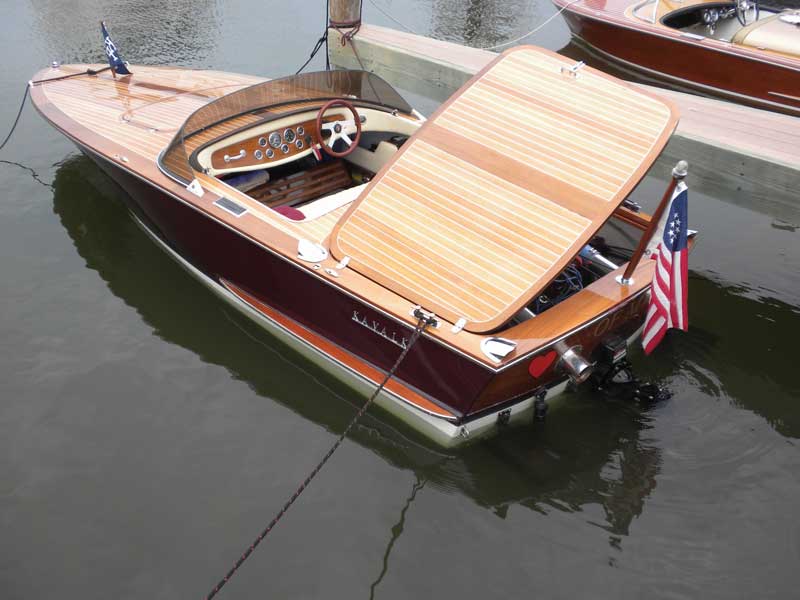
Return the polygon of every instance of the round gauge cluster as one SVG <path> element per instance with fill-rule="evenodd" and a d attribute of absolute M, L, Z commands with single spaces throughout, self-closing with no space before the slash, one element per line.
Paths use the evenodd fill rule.
<path fill-rule="evenodd" d="M 288 154 L 292 146 L 299 150 L 303 150 L 312 145 L 312 138 L 306 130 L 304 126 L 298 126 L 295 128 L 287 128 L 282 131 L 274 131 L 265 136 L 259 137 L 257 141 L 259 147 L 253 153 L 256 160 L 273 159 L 278 151 L 283 154 Z"/>

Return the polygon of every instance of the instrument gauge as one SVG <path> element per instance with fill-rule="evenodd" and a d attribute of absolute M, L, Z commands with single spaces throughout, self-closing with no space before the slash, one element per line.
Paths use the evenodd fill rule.
<path fill-rule="evenodd" d="M 264 157 L 263 156 L 262 150 L 258 149 L 254 152 L 254 153 L 256 160 L 260 160 Z"/>
<path fill-rule="evenodd" d="M 299 139 L 298 138 L 295 142 L 295 146 L 300 150 L 302 150 L 304 146 L 303 140 Z"/>
<path fill-rule="evenodd" d="M 274 156 L 274 150 L 270 148 L 271 149 L 267 149 L 266 153 L 266 157 L 271 160 Z"/>
<path fill-rule="evenodd" d="M 266 138 L 262 137 L 261 136 L 258 140 L 258 142 L 259 146 L 264 147 L 266 146 L 268 142 L 267 142 Z"/>
<path fill-rule="evenodd" d="M 281 150 L 284 154 L 288 154 L 288 153 L 290 149 L 288 145 L 284 143 L 284 144 L 280 146 Z"/>
<path fill-rule="evenodd" d="M 298 136 L 300 137 L 304 136 L 305 132 L 305 130 L 303 126 L 298 126 L 296 131 Z"/>
<path fill-rule="evenodd" d="M 296 138 L 296 135 L 293 129 L 289 128 L 288 128 L 283 132 L 283 136 L 286 143 L 290 144 L 294 142 Z"/>
<path fill-rule="evenodd" d="M 273 132 L 269 135 L 268 139 L 270 146 L 277 149 L 281 146 L 282 141 L 281 136 L 279 132 Z"/>

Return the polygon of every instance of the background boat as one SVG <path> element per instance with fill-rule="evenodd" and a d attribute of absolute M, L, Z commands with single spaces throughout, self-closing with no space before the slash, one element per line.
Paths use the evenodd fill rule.
<path fill-rule="evenodd" d="M 723 17 L 714 29 L 704 25 L 701 14 L 703 10 L 729 11 L 735 3 L 701 1 L 681 3 L 664 0 L 589 0 L 583 1 L 553 0 L 563 13 L 576 42 L 604 60 L 639 77 L 664 82 L 676 88 L 719 97 L 757 107 L 800 116 L 800 30 L 797 26 L 779 21 L 777 14 L 771 18 L 770 28 L 778 27 L 781 31 L 767 32 L 749 45 L 737 42 L 736 31 L 741 28 L 735 16 Z M 783 51 L 770 51 L 761 47 L 771 35 L 784 37 L 787 41 L 775 46 Z M 766 2 L 760 15 L 765 20 L 772 14 Z M 779 11 L 783 8 L 779 5 L 774 10 Z"/>

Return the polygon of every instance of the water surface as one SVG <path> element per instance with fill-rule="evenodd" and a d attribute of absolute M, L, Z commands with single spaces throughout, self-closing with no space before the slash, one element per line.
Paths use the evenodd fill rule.
<path fill-rule="evenodd" d="M 670 335 L 651 359 L 633 355 L 639 372 L 673 389 L 673 399 L 651 407 L 602 400 L 587 393 L 573 396 L 542 425 L 526 427 L 451 455 L 429 447 L 377 411 L 372 410 L 306 494 L 221 594 L 229 598 L 516 598 L 790 598 L 800 585 L 800 413 L 796 342 L 800 332 L 800 212 L 777 215 L 742 192 L 691 193 L 691 225 L 703 235 L 691 259 L 689 333 Z M 203 596 L 267 521 L 341 431 L 362 400 L 223 305 L 154 246 L 123 210 L 121 190 L 28 108 L 11 146 L 0 154 L 0 170 L 0 566 L 0 596 L 5 600 L 44 598 L 190 598 Z M 128 61 L 218 68 L 273 77 L 292 72 L 305 60 L 324 23 L 323 2 L 85 0 L 73 3 L 31 0 L 3 13 L 0 124 L 11 123 L 25 82 L 49 61 L 99 61 L 102 57 L 97 21 L 104 17 Z M 388 13 L 418 32 L 486 47 L 529 31 L 555 11 L 548 2 L 513 0 L 373 0 Z M 568 43 L 567 27 L 557 18 L 533 40 L 556 51 Z M 666 182 L 655 172 L 635 192 L 636 199 L 651 207 Z M 367 1 L 365 21 L 398 27 Z M 428 112 L 435 103 L 413 97 Z"/>

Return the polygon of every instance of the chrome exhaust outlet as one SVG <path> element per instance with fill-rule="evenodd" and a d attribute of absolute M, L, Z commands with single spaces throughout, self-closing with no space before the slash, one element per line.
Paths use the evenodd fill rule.
<path fill-rule="evenodd" d="M 572 381 L 577 384 L 585 382 L 592 374 L 594 369 L 594 364 L 590 363 L 580 354 L 581 346 L 569 346 L 563 340 L 556 343 L 554 347 L 560 358 L 559 365 L 569 376 Z"/>

